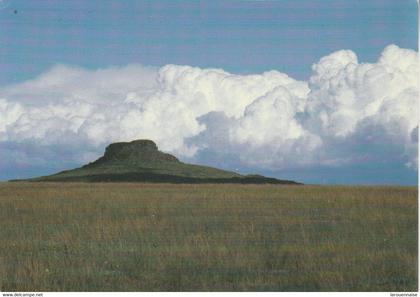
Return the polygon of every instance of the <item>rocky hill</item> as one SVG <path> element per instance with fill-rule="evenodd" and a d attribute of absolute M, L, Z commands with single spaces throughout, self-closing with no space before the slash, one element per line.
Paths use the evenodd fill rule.
<path fill-rule="evenodd" d="M 104 155 L 95 161 L 79 168 L 60 172 L 52 175 L 29 179 L 29 181 L 86 182 L 154 182 L 177 183 L 244 183 L 257 184 L 261 183 L 280 184 L 300 184 L 293 181 L 270 178 L 258 175 L 242 175 L 237 173 L 204 166 L 183 163 L 173 156 L 169 154 L 159 151 L 157 146 L 152 140 L 136 140 L 131 142 L 122 142 L 110 144 L 106 149 Z"/>

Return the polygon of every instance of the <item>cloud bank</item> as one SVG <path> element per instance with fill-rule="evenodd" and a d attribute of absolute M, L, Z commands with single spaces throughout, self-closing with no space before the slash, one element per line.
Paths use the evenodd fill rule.
<path fill-rule="evenodd" d="M 417 170 L 418 124 L 418 55 L 415 51 L 391 45 L 386 47 L 376 63 L 359 63 L 356 54 L 349 50 L 338 51 L 322 58 L 312 66 L 312 75 L 308 81 L 298 81 L 276 70 L 254 75 L 235 75 L 220 69 L 203 69 L 187 66 L 169 65 L 159 68 L 133 65 L 95 70 L 59 65 L 32 80 L 0 88 L 0 154 L 6 157 L 0 165 L 0 170 L 6 170 L 12 166 L 46 164 L 84 163 L 102 154 L 105 145 L 111 142 L 146 138 L 154 140 L 162 150 L 172 153 L 183 159 L 198 162 L 205 159 L 232 168 L 236 166 L 273 170 L 323 165 L 334 166 L 396 162 Z"/>

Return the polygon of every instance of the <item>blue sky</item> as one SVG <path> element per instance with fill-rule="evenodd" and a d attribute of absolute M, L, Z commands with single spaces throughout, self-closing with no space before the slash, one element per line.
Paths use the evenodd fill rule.
<path fill-rule="evenodd" d="M 417 143 L 410 140 L 417 131 L 413 125 L 417 120 L 416 115 L 393 105 L 403 100 L 409 109 L 413 99 L 402 97 L 419 87 L 415 83 L 394 91 L 393 82 L 388 83 L 394 97 L 374 114 L 348 125 L 349 118 L 344 117 L 339 122 L 349 126 L 339 131 L 314 129 L 320 123 L 321 109 L 331 109 L 330 103 L 309 104 L 303 109 L 296 109 L 293 115 L 282 115 L 287 108 L 283 105 L 275 116 L 258 101 L 296 102 L 302 95 L 310 101 L 325 95 L 316 91 L 323 81 L 314 81 L 315 73 L 311 66 L 326 57 L 341 67 L 346 63 L 373 63 L 377 74 L 382 63 L 377 60 L 386 54 L 392 65 L 394 56 L 412 61 L 412 53 L 417 50 L 417 1 L 376 0 L 366 1 L 351 0 L 273 1 L 110 1 L 0 0 L 0 98 L 4 99 L 3 109 L 0 101 L 0 152 L 5 159 L 0 167 L 0 180 L 45 174 L 79 165 L 101 153 L 109 140 L 124 140 L 134 136 L 153 138 L 164 149 L 188 161 L 293 179 L 311 183 L 417 184 L 417 168 L 412 166 L 413 147 L 417 148 Z M 197 82 L 197 89 L 180 91 L 172 77 L 185 78 L 180 67 L 159 68 L 169 64 L 203 68 L 217 68 L 237 75 L 236 80 L 243 79 L 252 93 L 255 88 L 249 74 L 259 74 L 267 88 L 252 99 L 235 89 L 221 104 L 237 96 L 243 107 L 239 111 L 233 107 L 223 109 L 209 96 L 220 91 L 205 92 L 215 85 L 213 76 L 205 71 L 188 70 L 204 77 L 209 85 Z M 172 100 L 180 100 L 189 93 L 193 98 L 199 91 L 214 108 L 202 112 L 202 99 L 187 103 L 197 110 L 180 112 L 184 121 L 178 127 L 187 131 L 171 138 L 164 125 L 157 126 L 155 134 L 146 132 L 156 127 L 143 121 L 152 115 L 145 113 L 144 94 L 153 90 L 156 98 L 168 85 L 178 92 Z M 121 122 L 115 123 L 115 132 L 105 134 L 101 142 L 89 134 L 100 129 L 89 121 L 81 122 L 80 117 L 93 103 L 98 108 L 115 108 L 112 95 L 121 103 Z M 284 94 L 269 88 L 270 84 L 279 84 L 288 89 L 290 83 L 275 75 L 261 75 L 270 69 L 285 73 L 295 80 L 310 82 L 309 87 L 299 85 L 299 91 Z M 246 152 L 253 161 L 246 162 L 232 155 L 232 150 L 244 147 L 257 149 L 269 147 L 265 152 L 279 157 L 266 159 L 251 149 Z M 352 105 L 351 111 L 341 103 L 334 107 L 341 110 L 330 117 L 331 123 L 340 115 L 351 113 L 354 118 L 367 112 L 359 110 L 364 104 Z M 65 158 L 59 156 L 64 149 L 63 138 L 74 138 L 76 153 L 66 153 Z M 309 152 L 313 159 L 304 162 L 290 155 L 292 151 L 303 152 L 311 145 L 315 148 Z M 381 103 L 387 95 L 378 92 L 380 88 L 369 81 L 365 87 Z M 296 120 L 299 128 L 295 135 L 284 136 L 287 130 L 279 121 L 291 122 Z M 162 121 L 173 121 L 157 102 L 153 108 Z M 126 101 L 131 95 L 141 112 L 134 118 Z M 260 124 L 267 132 L 264 139 L 247 129 Z M 343 53 L 330 58 L 331 53 L 349 49 L 356 55 L 358 62 L 354 62 L 352 54 Z M 59 125 L 67 120 L 78 127 L 69 132 Z M 97 93 L 97 88 L 114 83 L 116 88 Z M 154 85 L 155 76 L 166 78 L 161 85 Z M 347 91 L 358 96 L 353 84 L 349 84 Z M 40 116 L 42 110 L 52 116 L 48 120 Z M 46 140 L 47 136 L 58 134 L 57 141 Z M 398 49 L 383 50 L 390 44 L 396 45 Z M 391 129 L 394 124 L 401 128 L 398 133 Z M 339 89 L 328 93 L 332 100 Z M 84 87 L 78 91 L 77 78 Z M 164 137 L 172 139 L 169 144 L 164 141 Z M 410 54 L 399 49 L 411 49 Z M 167 100 L 160 96 L 156 102 Z M 272 125 L 267 119 L 273 115 Z M 126 124 L 129 117 L 134 124 Z M 185 117 L 194 113 L 192 120 Z M 247 119 L 245 110 L 251 110 Z M 120 78 L 127 81 L 115 83 Z"/>
<path fill-rule="evenodd" d="M 77 65 L 94 69 L 102 66 L 136 63 L 159 66 L 173 64 L 222 68 L 233 73 L 255 73 L 275 69 L 289 74 L 298 79 L 306 79 L 310 74 L 310 66 L 323 56 L 339 49 L 351 49 L 357 53 L 361 61 L 370 62 L 376 59 L 384 47 L 392 43 L 405 48 L 417 49 L 417 2 L 412 0 L 365 0 L 259 1 L 90 1 L 4 0 L 10 4 L 0 12 L 0 62 L 2 69 L 0 76 L 0 84 L 18 82 L 35 76 L 57 63 Z"/>

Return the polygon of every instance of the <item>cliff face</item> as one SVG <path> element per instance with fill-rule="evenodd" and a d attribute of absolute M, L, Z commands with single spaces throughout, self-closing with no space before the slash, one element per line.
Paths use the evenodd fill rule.
<path fill-rule="evenodd" d="M 78 182 L 154 182 L 177 183 L 248 183 L 257 184 L 261 183 L 282 184 L 298 184 L 295 182 L 275 179 L 257 175 L 245 176 L 237 173 L 210 167 L 183 163 L 173 156 L 169 154 L 159 151 L 157 146 L 152 140 L 134 140 L 136 141 L 114 143 L 106 147 L 104 155 L 95 161 L 79 168 L 74 169 L 61 172 L 52 175 L 30 179 L 30 181 L 50 181 L 65 182 L 69 181 Z"/>
<path fill-rule="evenodd" d="M 130 142 L 122 142 L 110 144 L 106 149 L 103 157 L 90 164 L 95 165 L 104 164 L 108 162 L 117 162 L 131 164 L 153 163 L 172 162 L 180 162 L 177 158 L 169 154 L 164 153 L 158 150 L 157 145 L 153 141 L 149 140 L 137 140 Z"/>

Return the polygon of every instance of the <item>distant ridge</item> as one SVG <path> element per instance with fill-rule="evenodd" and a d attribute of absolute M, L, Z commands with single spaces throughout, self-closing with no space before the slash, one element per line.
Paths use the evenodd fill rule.
<path fill-rule="evenodd" d="M 28 179 L 25 181 L 42 182 L 142 182 L 186 183 L 232 183 L 255 184 L 301 184 L 294 181 L 271 178 L 258 175 L 242 175 L 237 173 L 210 167 L 183 163 L 176 158 L 175 156 L 159 151 L 157 146 L 152 140 L 135 140 L 130 142 L 123 142 L 113 143 L 107 146 L 104 155 L 95 161 L 76 169 L 68 170 L 51 175 Z"/>

